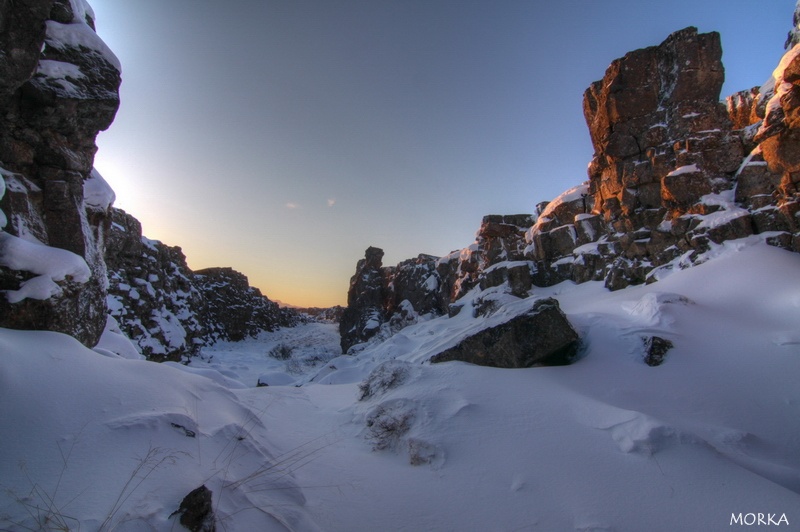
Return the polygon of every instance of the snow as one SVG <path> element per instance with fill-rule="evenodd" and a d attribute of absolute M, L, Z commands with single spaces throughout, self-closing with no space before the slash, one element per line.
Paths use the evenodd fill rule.
<path fill-rule="evenodd" d="M 94 347 L 94 351 L 106 356 L 117 357 L 139 360 L 144 360 L 145 358 L 139 351 L 131 340 L 127 338 L 121 330 L 118 323 L 113 316 L 108 315 L 105 327 L 98 344 Z"/>
<path fill-rule="evenodd" d="M 340 356 L 335 325 L 314 323 L 208 347 L 186 367 L 103 356 L 60 334 L 0 330 L 0 419 L 6 428 L 0 441 L 0 483 L 10 496 L 0 499 L 0 528 L 36 528 L 28 511 L 39 498 L 51 497 L 74 529 L 97 530 L 105 519 L 119 530 L 171 530 L 178 525 L 169 516 L 188 492 L 204 483 L 213 491 L 222 530 L 279 530 L 278 520 L 295 530 L 729 530 L 733 515 L 768 511 L 796 526 L 800 519 L 799 389 L 795 383 L 800 367 L 800 285 L 796 282 L 800 256 L 765 244 L 762 238 L 751 237 L 712 246 L 700 266 L 674 270 L 658 282 L 610 292 L 599 282 L 534 288 L 531 298 L 519 299 L 494 288 L 465 295 L 461 313 L 411 324 L 384 341 L 369 343 L 354 356 Z M 544 297 L 555 297 L 583 340 L 582 358 L 570 366 L 504 370 L 453 362 L 431 365 L 426 360 L 476 330 L 508 320 Z M 643 361 L 642 338 L 656 334 L 674 343 L 661 367 L 648 367 Z M 156 466 L 139 488 L 124 490 L 126 481 L 141 462 Z M 490 315 L 476 318 L 472 307 L 491 297 L 500 304 Z"/>
<path fill-rule="evenodd" d="M 548 203 L 544 209 L 539 215 L 535 224 L 526 232 L 525 237 L 527 243 L 532 244 L 535 235 L 539 232 L 544 224 L 550 222 L 554 215 L 555 210 L 561 205 L 565 203 L 569 203 L 586 198 L 589 194 L 589 186 L 587 182 L 571 188 L 565 191 Z"/>
<path fill-rule="evenodd" d="M 28 298 L 43 300 L 60 294 L 62 290 L 57 282 L 68 280 L 79 283 L 86 283 L 91 276 L 90 269 L 83 258 L 67 250 L 52 247 L 22 239 L 4 232 L 0 232 L 0 265 L 14 270 L 31 272 L 38 276 L 23 282 L 18 290 L 10 290 L 5 292 L 6 297 L 12 304 Z"/>
<path fill-rule="evenodd" d="M 168 531 L 179 528 L 171 514 L 188 492 L 204 484 L 214 493 L 214 505 L 220 515 L 218 528 L 231 531 L 268 530 L 319 530 L 305 515 L 302 490 L 291 479 L 291 470 L 301 465 L 321 442 L 292 450 L 279 449 L 268 442 L 271 431 L 262 420 L 267 404 L 254 411 L 244 405 L 231 390 L 201 376 L 187 374 L 172 367 L 144 361 L 105 357 L 88 349 L 64 334 L 4 330 L 0 330 L 0 418 L 5 426 L 1 442 L 0 479 L 4 492 L 0 500 L 0 525 L 4 530 L 61 529 L 57 524 L 63 520 L 70 530 Z"/>
<path fill-rule="evenodd" d="M 672 171 L 667 174 L 667 176 L 674 176 L 681 175 L 689 173 L 695 173 L 699 171 L 699 170 L 696 164 L 686 165 L 679 167 Z"/>
<path fill-rule="evenodd" d="M 106 44 L 84 20 L 85 19 L 76 17 L 71 24 L 64 24 L 51 20 L 46 20 L 46 45 L 59 49 L 83 47 L 98 53 L 111 65 L 117 70 L 121 72 L 121 65 L 119 60 Z M 79 2 L 72 2 L 74 7 Z"/>
<path fill-rule="evenodd" d="M 550 202 L 547 205 L 540 215 L 540 217 L 545 218 L 550 217 L 555 209 L 560 205 L 564 203 L 568 203 L 579 200 L 588 195 L 589 193 L 589 187 L 588 183 L 585 183 L 566 190 Z"/>
<path fill-rule="evenodd" d="M 93 168 L 88 179 L 84 183 L 83 187 L 84 191 L 84 201 L 87 206 L 96 210 L 107 211 L 112 205 L 116 198 L 114 191 L 97 170 Z"/>
<path fill-rule="evenodd" d="M 701 203 L 707 205 L 721 207 L 717 211 L 709 214 L 696 217 L 702 220 L 696 229 L 712 228 L 719 227 L 728 223 L 737 218 L 749 215 L 749 211 L 736 205 L 735 200 L 735 190 L 732 189 L 713 194 L 704 195 L 701 199 Z"/>
<path fill-rule="evenodd" d="M 78 66 L 73 64 L 60 61 L 50 60 L 40 60 L 37 69 L 36 73 L 56 81 L 68 94 L 77 95 L 82 91 L 67 78 L 71 78 L 75 80 L 80 79 L 85 77 Z"/>

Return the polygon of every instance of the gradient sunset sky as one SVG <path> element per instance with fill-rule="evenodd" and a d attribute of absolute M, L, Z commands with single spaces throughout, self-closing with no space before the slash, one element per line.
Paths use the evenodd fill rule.
<path fill-rule="evenodd" d="M 386 266 L 423 253 L 442 255 L 470 244 L 484 214 L 531 213 L 536 205 L 585 180 L 592 149 L 582 112 L 582 93 L 614 59 L 634 49 L 659 44 L 672 32 L 688 26 L 721 33 L 726 77 L 722 96 L 766 82 L 780 59 L 795 0 L 583 0 L 451 0 L 273 0 L 89 0 L 97 16 L 97 31 L 120 59 L 123 67 L 122 106 L 112 127 L 99 135 L 96 167 L 117 192 L 117 205 L 140 219 L 147 237 L 182 247 L 191 269 L 228 265 L 246 274 L 268 297 L 304 307 L 344 304 L 350 277 L 368 245 L 384 248 Z"/>

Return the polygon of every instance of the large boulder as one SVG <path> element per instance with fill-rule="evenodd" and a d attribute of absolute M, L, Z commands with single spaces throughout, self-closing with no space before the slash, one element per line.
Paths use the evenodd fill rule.
<path fill-rule="evenodd" d="M 556 299 L 549 298 L 536 301 L 530 310 L 500 325 L 487 328 L 464 339 L 457 345 L 442 352 L 431 358 L 431 362 L 436 363 L 457 360 L 479 365 L 503 368 L 523 368 L 546 365 L 562 365 L 570 363 L 577 354 L 580 343 L 579 337 L 561 310 Z"/>

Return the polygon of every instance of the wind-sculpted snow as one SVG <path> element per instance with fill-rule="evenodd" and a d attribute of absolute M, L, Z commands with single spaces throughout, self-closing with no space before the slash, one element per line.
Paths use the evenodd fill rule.
<path fill-rule="evenodd" d="M 171 517 L 185 495 L 203 483 L 214 493 L 213 506 L 218 528 L 231 531 L 274 530 L 318 530 L 316 524 L 307 516 L 302 488 L 293 480 L 292 471 L 306 461 L 319 443 L 291 450 L 273 447 L 259 412 L 244 405 L 231 390 L 201 376 L 191 375 L 166 365 L 104 357 L 85 348 L 72 339 L 58 333 L 0 330 L 0 415 L 6 428 L 0 447 L 3 459 L 0 463 L 0 527 L 6 530 L 50 529 L 62 523 L 70 530 L 174 530 L 177 518 Z"/>

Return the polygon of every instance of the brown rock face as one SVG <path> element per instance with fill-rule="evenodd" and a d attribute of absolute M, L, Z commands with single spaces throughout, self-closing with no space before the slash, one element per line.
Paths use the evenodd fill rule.
<path fill-rule="evenodd" d="M 475 287 L 500 290 L 524 298 L 537 286 L 546 286 L 565 281 L 603 281 L 609 290 L 657 280 L 663 271 L 693 263 L 713 244 L 769 231 L 766 242 L 800 252 L 800 49 L 796 29 L 790 36 L 790 49 L 784 57 L 772 85 L 741 91 L 720 102 L 719 93 L 724 80 L 720 39 L 717 33 L 700 34 L 692 26 L 671 35 L 659 45 L 631 52 L 611 63 L 602 79 L 592 84 L 584 94 L 583 109 L 595 152 L 588 170 L 588 181 L 564 192 L 552 201 L 537 204 L 536 216 L 485 216 L 474 244 L 426 265 L 426 275 L 406 276 L 402 293 L 414 294 L 413 285 L 439 286 L 429 300 L 437 304 L 411 306 L 457 314 L 462 307 L 455 302 Z M 389 294 L 400 294 L 392 284 L 398 271 L 384 268 L 372 271 L 373 315 L 380 317 L 375 323 L 391 322 L 402 305 L 400 299 L 390 300 Z M 361 299 L 355 298 L 346 313 L 357 314 Z M 362 260 L 353 281 L 361 284 Z"/>
<path fill-rule="evenodd" d="M 534 282 L 547 284 L 564 280 L 604 280 L 607 288 L 616 289 L 646 281 L 651 271 L 690 251 L 696 254 L 705 251 L 709 241 L 718 241 L 720 237 L 746 236 L 756 229 L 746 211 L 726 215 L 726 222 L 703 224 L 703 217 L 725 209 L 735 209 L 733 188 L 744 157 L 754 146 L 752 125 L 761 109 L 758 90 L 739 92 L 722 105 L 718 95 L 724 79 L 720 39 L 717 33 L 699 34 L 695 28 L 687 28 L 670 35 L 661 45 L 632 52 L 611 63 L 602 80 L 593 83 L 584 94 L 584 112 L 595 150 L 585 194 L 579 197 L 573 188 L 557 199 L 559 213 L 550 207 L 527 235 L 532 245 L 527 256 L 537 262 L 538 274 Z M 771 179 L 753 174 L 751 180 L 754 187 Z"/>
<path fill-rule="evenodd" d="M 755 138 L 759 143 L 761 155 L 766 163 L 766 169 L 762 168 L 750 175 L 747 184 L 755 187 L 752 191 L 758 193 L 758 197 L 772 197 L 769 206 L 773 208 L 768 220 L 771 226 L 776 225 L 793 234 L 793 249 L 800 252 L 800 221 L 797 214 L 800 210 L 800 45 L 794 45 L 784 56 L 777 70 L 772 94 L 765 95 L 766 105 L 766 116 Z"/>
<path fill-rule="evenodd" d="M 719 151 L 738 141 L 718 131 L 731 129 L 726 109 L 718 102 L 720 88 L 724 80 L 719 34 L 698 34 L 696 28 L 688 28 L 673 34 L 659 46 L 638 50 L 612 62 L 603 79 L 592 84 L 584 96 L 584 112 L 595 150 L 595 155 L 590 168 L 590 186 L 595 204 L 601 211 L 614 200 L 620 205 L 619 212 L 607 208 L 608 218 L 635 213 L 638 209 L 663 207 L 651 197 L 643 203 L 637 191 L 643 184 L 660 183 L 677 168 L 699 163 L 701 168 L 691 181 L 706 182 L 696 188 L 709 190 L 711 159 L 719 159 Z M 742 160 L 739 146 L 738 161 Z"/>
<path fill-rule="evenodd" d="M 109 204 L 86 205 L 83 187 L 89 178 L 96 150 L 95 136 L 110 125 L 118 108 L 119 64 L 92 29 L 93 24 L 86 14 L 74 12 L 68 0 L 30 0 L 22 2 L 0 2 L 0 143 L 0 162 L 8 190 L 0 204 L 10 222 L 4 229 L 11 235 L 33 238 L 46 245 L 67 250 L 83 258 L 92 272 L 90 280 L 79 285 L 62 286 L 62 293 L 43 300 L 26 299 L 13 304 L 0 296 L 0 326 L 30 329 L 46 329 L 69 333 L 90 347 L 96 343 L 105 323 L 105 265 L 103 261 L 103 244 L 110 220 Z M 15 290 L 33 274 L 0 266 L 0 283 L 3 289 Z"/>

